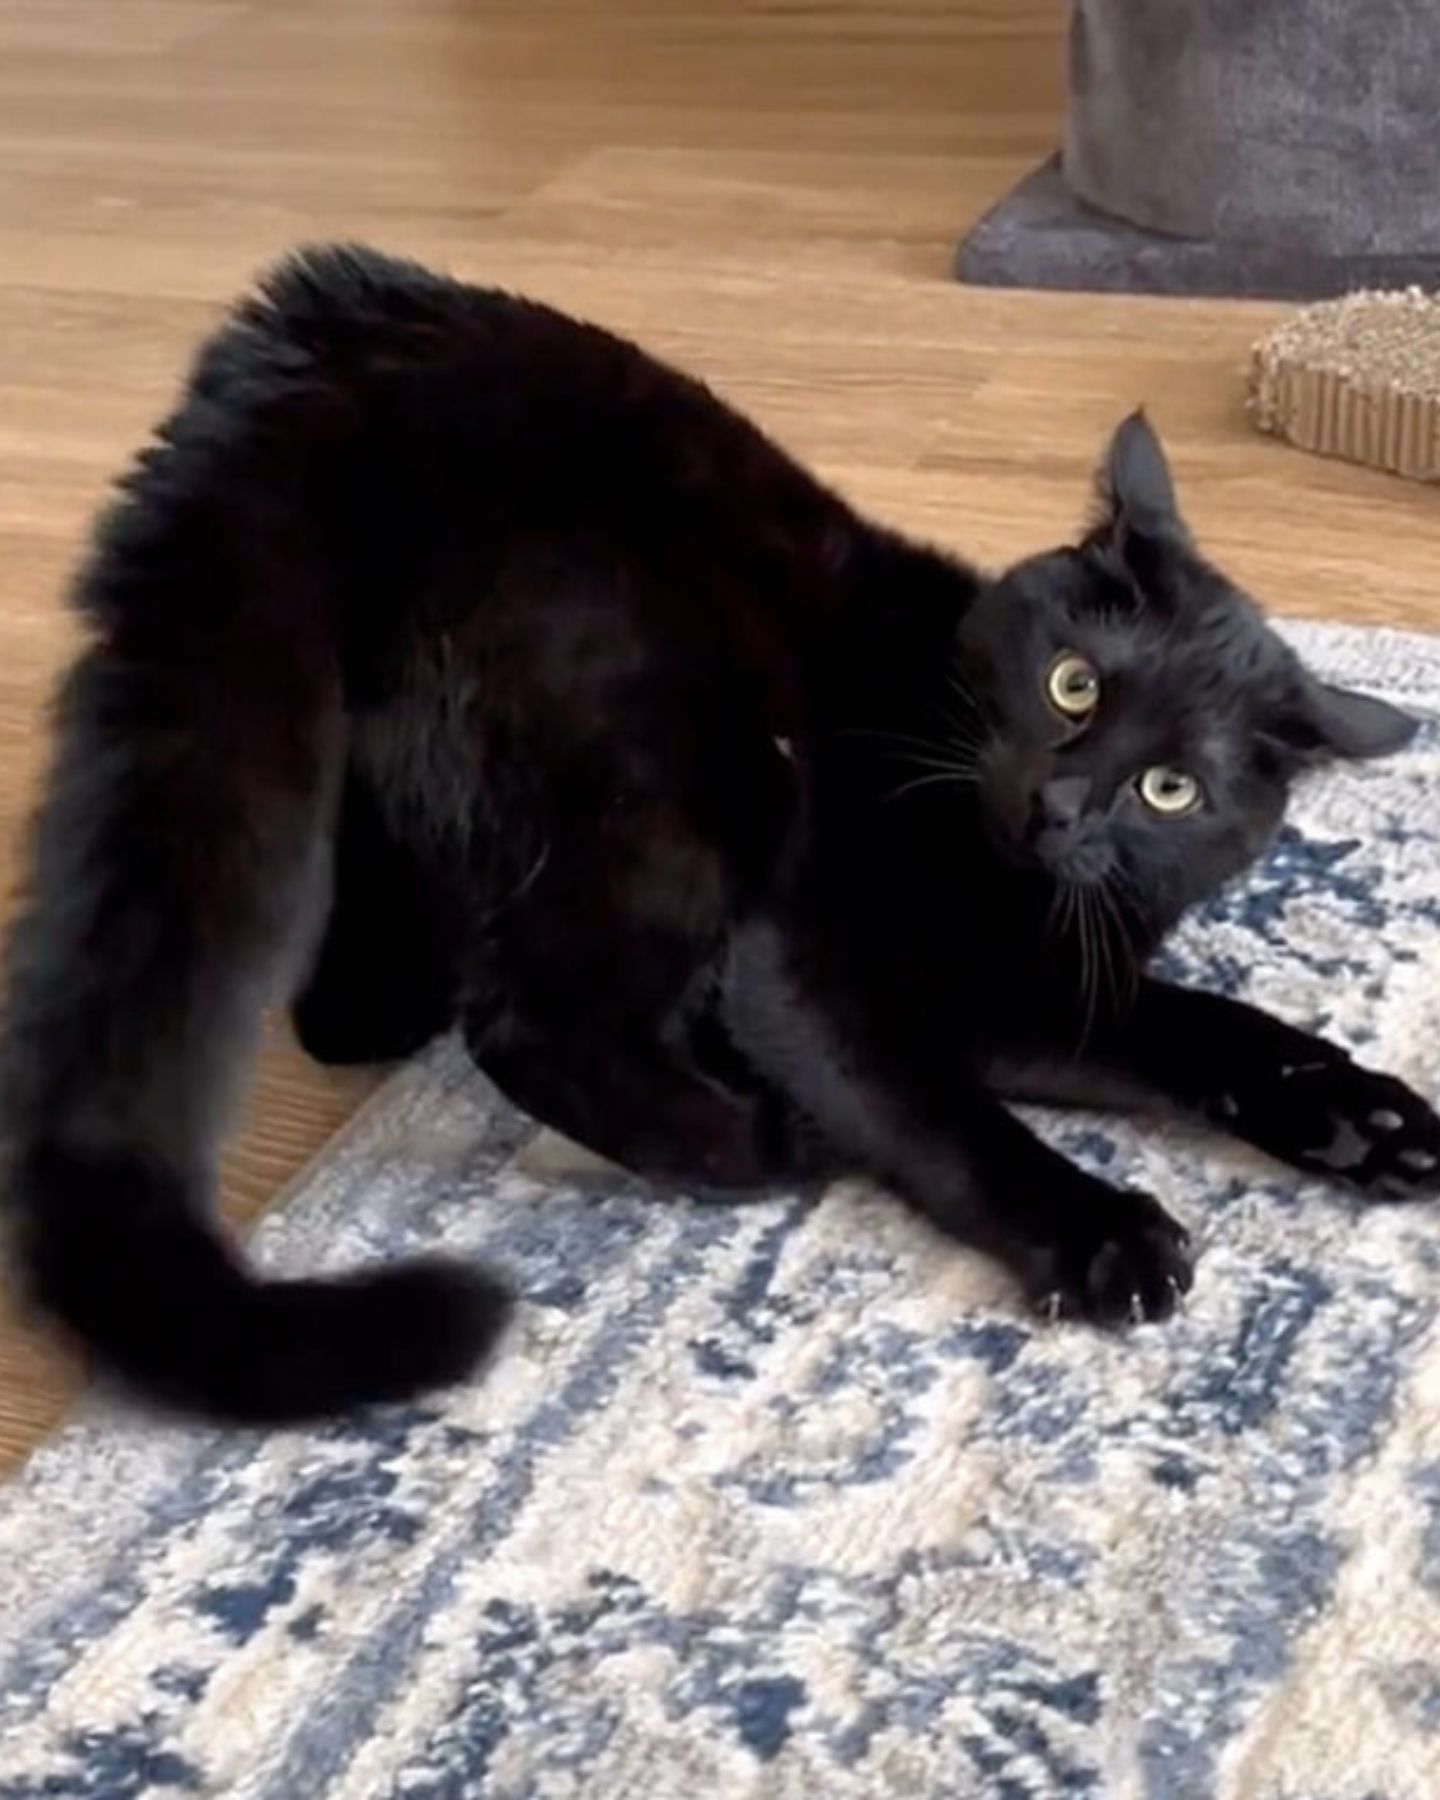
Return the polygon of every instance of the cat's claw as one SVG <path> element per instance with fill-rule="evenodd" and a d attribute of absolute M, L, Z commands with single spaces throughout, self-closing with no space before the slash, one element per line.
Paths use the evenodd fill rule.
<path fill-rule="evenodd" d="M 1168 1318 L 1177 1310 L 1194 1281 L 1188 1234 L 1154 1199 L 1139 1193 L 1115 1192 L 1103 1207 L 1079 1214 L 1075 1234 L 1046 1250 L 1040 1277 L 1032 1287 L 1037 1309 L 1047 1320 L 1076 1319 L 1107 1326 L 1136 1325 Z"/>

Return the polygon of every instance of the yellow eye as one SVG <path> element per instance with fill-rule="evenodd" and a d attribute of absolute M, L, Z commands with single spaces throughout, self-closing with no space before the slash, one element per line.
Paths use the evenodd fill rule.
<path fill-rule="evenodd" d="M 1070 719 L 1084 719 L 1093 714 L 1099 704 L 1100 692 L 1100 679 L 1098 671 L 1088 659 L 1076 652 L 1064 652 L 1049 667 L 1045 685 L 1047 697 L 1052 707 L 1063 716 Z"/>
<path fill-rule="evenodd" d="M 1183 770 L 1168 765 L 1158 765 L 1145 770 L 1139 779 L 1138 787 L 1141 798 L 1149 809 L 1162 816 L 1177 817 L 1192 811 L 1201 803 L 1202 791 L 1199 781 Z"/>

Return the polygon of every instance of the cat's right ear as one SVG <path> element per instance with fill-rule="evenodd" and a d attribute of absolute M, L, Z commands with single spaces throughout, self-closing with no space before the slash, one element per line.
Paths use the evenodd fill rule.
<path fill-rule="evenodd" d="M 1169 464 L 1159 437 L 1142 409 L 1138 409 L 1121 422 L 1111 438 L 1096 474 L 1096 485 L 1100 514 L 1091 536 L 1109 535 L 1123 541 L 1132 536 L 1159 542 L 1188 541 L 1189 534 L 1181 515 Z"/>

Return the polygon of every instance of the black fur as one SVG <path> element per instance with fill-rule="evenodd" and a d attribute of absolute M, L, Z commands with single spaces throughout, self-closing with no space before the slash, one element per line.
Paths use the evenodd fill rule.
<path fill-rule="evenodd" d="M 1158 442 L 1140 417 L 1122 425 L 1102 467 L 1100 513 L 1079 544 L 1024 563 L 997 581 L 864 522 L 706 391 L 614 338 L 537 306 L 359 251 L 323 250 L 292 259 L 204 348 L 183 400 L 103 521 L 76 595 L 94 636 L 59 696 L 57 757 L 36 829 L 29 899 L 13 934 L 5 1049 L 8 1182 L 21 1258 L 40 1300 L 119 1374 L 158 1399 L 241 1419 L 286 1419 L 407 1393 L 465 1374 L 504 1322 L 505 1296 L 489 1278 L 442 1264 L 329 1282 L 267 1283 L 248 1273 L 206 1220 L 217 1133 L 263 1001 L 305 973 L 293 1011 L 302 1042 L 327 1061 L 399 1058 L 457 1022 L 481 1066 L 524 1108 L 638 1172 L 693 1186 L 734 1190 L 846 1167 L 877 1172 L 951 1235 L 1006 1259 L 1039 1305 L 1100 1320 L 1165 1316 L 1191 1279 L 1184 1234 L 1149 1197 L 1118 1191 L 1044 1147 L 1004 1104 L 1015 1096 L 1188 1105 L 1301 1167 L 1329 1166 L 1380 1192 L 1434 1191 L 1440 1126 L 1423 1101 L 1328 1046 L 1236 1004 L 1156 984 L 1143 965 L 1184 909 L 1247 866 L 1276 828 L 1292 778 L 1320 755 L 1379 753 L 1404 741 L 1410 724 L 1383 704 L 1321 688 L 1189 540 Z M 1083 655 L 1103 686 L 1086 730 L 1056 711 L 1045 687 L 1061 652 Z M 1183 818 L 1148 812 L 1134 782 L 1158 763 L 1198 777 L 1204 799 Z"/>

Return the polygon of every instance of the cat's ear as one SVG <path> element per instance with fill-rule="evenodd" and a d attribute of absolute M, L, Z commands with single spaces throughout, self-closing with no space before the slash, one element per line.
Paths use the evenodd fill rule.
<path fill-rule="evenodd" d="M 1138 409 L 1122 421 L 1111 438 L 1096 474 L 1096 485 L 1101 517 L 1096 524 L 1100 532 L 1164 541 L 1187 540 L 1189 535 L 1180 512 L 1169 464 L 1159 438 L 1142 409 Z"/>
<path fill-rule="evenodd" d="M 1389 754 L 1402 748 L 1418 730 L 1417 719 L 1378 698 L 1323 683 L 1303 670 L 1299 684 L 1272 728 L 1272 735 L 1303 761 L 1316 762 L 1339 758 L 1369 758 Z"/>

